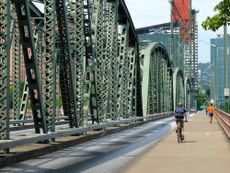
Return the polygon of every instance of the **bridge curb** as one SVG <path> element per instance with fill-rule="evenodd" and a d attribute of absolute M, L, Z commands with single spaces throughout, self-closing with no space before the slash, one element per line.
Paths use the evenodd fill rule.
<path fill-rule="evenodd" d="M 154 121 L 159 120 L 161 118 L 157 119 L 154 119 L 146 121 L 140 121 L 136 123 L 126 124 L 121 125 L 116 127 L 112 127 L 105 129 L 102 130 L 104 131 L 94 131 L 90 132 L 85 135 L 81 136 L 70 136 L 58 138 L 55 142 L 51 142 L 48 144 L 33 144 L 27 145 L 26 144 L 26 149 L 19 149 L 22 147 L 15 147 L 17 148 L 10 150 L 12 151 L 8 154 L 0 153 L 0 168 L 2 168 L 16 163 L 30 159 L 47 154 L 66 148 L 81 144 L 82 143 L 101 137 L 109 135 L 113 133 L 128 129 L 134 127 Z M 68 138 L 72 138 L 73 139 L 68 139 Z M 45 145 L 43 146 L 39 146 L 41 145 Z M 163 117 L 166 118 L 168 117 Z"/>

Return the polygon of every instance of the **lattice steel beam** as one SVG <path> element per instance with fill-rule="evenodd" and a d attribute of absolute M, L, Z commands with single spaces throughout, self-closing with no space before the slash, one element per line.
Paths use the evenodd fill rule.
<path fill-rule="evenodd" d="M 10 2 L 7 0 L 1 0 L 0 3 L 0 139 L 9 139 L 9 107 L 8 103 L 9 89 L 8 90 L 9 84 L 9 62 L 10 54 L 9 50 L 10 46 L 10 24 L 9 20 L 10 14 Z"/>
<path fill-rule="evenodd" d="M 66 1 L 64 0 L 57 0 L 56 3 L 56 14 L 58 17 L 58 29 L 60 45 L 60 85 L 62 97 L 63 104 L 64 114 L 69 117 L 69 123 L 70 127 L 78 127 L 78 120 L 76 110 L 76 95 L 74 91 L 74 85 L 73 70 L 71 58 L 70 43 L 69 33 L 68 29 L 67 20 L 67 16 Z"/>
<path fill-rule="evenodd" d="M 70 39 L 72 52 L 72 56 L 74 60 L 74 78 L 75 82 L 74 87 L 74 91 L 76 95 L 76 105 L 77 123 L 77 127 L 83 124 L 83 116 L 84 112 L 83 111 L 83 98 L 84 82 L 83 84 L 84 78 L 84 69 L 85 49 L 84 28 L 84 0 L 76 0 L 74 1 L 68 0 L 68 4 L 69 8 L 67 8 L 70 14 L 71 19 L 68 21 L 71 23 L 71 27 L 70 34 L 71 35 Z"/>
<path fill-rule="evenodd" d="M 55 37 L 56 21 L 56 13 L 55 0 L 44 0 L 44 5 L 45 9 L 44 14 L 44 100 L 45 114 L 48 127 L 48 130 L 53 131 L 55 131 L 55 125 L 54 127 L 56 112 L 56 46 L 55 48 L 56 41 Z"/>
<path fill-rule="evenodd" d="M 104 103 L 106 98 L 102 97 L 104 96 L 103 91 L 104 93 L 104 84 L 103 84 L 105 69 L 105 63 L 104 58 L 105 60 L 105 53 L 104 55 L 105 49 L 105 43 L 106 35 L 105 30 L 104 15 L 104 0 L 95 0 L 94 3 L 94 7 L 95 11 L 93 13 L 92 17 L 95 22 L 92 26 L 93 29 L 95 34 L 93 38 L 95 45 L 96 66 L 96 84 L 97 96 L 98 110 L 98 114 L 99 118 L 98 119 L 98 123 L 104 121 L 105 121 L 106 116 L 105 113 L 105 105 Z"/>
<path fill-rule="evenodd" d="M 15 19 L 15 24 L 13 30 L 13 43 L 12 41 L 13 47 L 12 45 L 13 53 L 13 70 L 12 68 L 13 74 L 13 81 L 12 79 L 13 87 L 13 117 L 14 119 L 18 119 L 20 112 L 20 89 L 21 65 L 21 46 L 19 40 L 19 36 L 18 23 L 17 19 Z M 15 15 L 14 13 L 14 18 L 16 18 L 16 13 Z"/>
<path fill-rule="evenodd" d="M 104 97 L 106 100 L 104 103 L 106 108 L 104 114 L 109 114 L 112 119 L 118 115 L 117 102 L 117 96 L 116 98 L 117 90 L 117 86 L 118 88 L 117 82 L 118 72 L 117 74 L 118 58 L 117 60 L 118 54 L 118 38 L 117 40 L 118 34 L 118 1 L 116 0 L 108 3 L 108 11 L 107 22 L 108 26 L 107 33 L 106 47 L 105 51 L 106 51 L 105 75 L 104 84 L 105 88 Z"/>
<path fill-rule="evenodd" d="M 144 116 L 148 116 L 150 114 L 166 112 L 172 111 L 172 95 L 171 91 L 173 86 L 171 82 L 172 80 L 172 72 L 171 65 L 166 49 L 162 44 L 158 43 L 143 43 L 141 47 L 141 56 L 142 64 L 141 68 L 143 72 L 142 73 L 143 80 L 142 83 L 143 108 Z"/>
<path fill-rule="evenodd" d="M 119 54 L 118 63 L 119 61 L 118 68 L 118 91 L 117 95 L 118 99 L 118 103 L 119 117 L 117 118 L 127 115 L 127 113 L 124 108 L 123 103 L 126 102 L 126 92 L 127 86 L 126 75 L 128 64 L 128 49 L 129 43 L 128 45 L 129 37 L 129 24 L 127 20 L 127 23 L 122 25 L 121 27 L 121 31 L 119 41 L 120 41 Z"/>
<path fill-rule="evenodd" d="M 37 62 L 37 58 L 36 54 L 33 34 L 32 27 L 30 11 L 29 5 L 29 1 L 25 0 L 17 1 L 19 0 L 13 0 L 11 1 L 15 4 L 18 20 L 18 21 L 20 36 L 24 58 L 26 69 L 27 78 L 29 87 L 30 97 L 32 108 L 33 116 L 35 131 L 36 133 L 40 133 L 40 127 L 44 131 L 42 132 L 47 133 L 47 126 L 46 122 L 45 113 L 42 96 L 41 85 L 41 81 L 39 76 Z"/>
<path fill-rule="evenodd" d="M 90 107 L 90 113 L 92 117 L 92 122 L 93 124 L 96 117 L 97 121 L 99 119 L 98 114 L 97 94 L 95 70 L 95 64 L 96 60 L 93 48 L 92 36 L 91 29 L 91 17 L 90 4 L 89 0 L 85 0 L 84 3 L 84 30 L 85 48 L 85 52 L 86 58 L 85 62 L 84 85 L 84 100 L 89 100 L 89 102 L 85 102 L 84 105 L 84 114 L 88 114 L 88 110 Z M 87 122 L 87 118 L 86 116 L 86 120 Z"/>

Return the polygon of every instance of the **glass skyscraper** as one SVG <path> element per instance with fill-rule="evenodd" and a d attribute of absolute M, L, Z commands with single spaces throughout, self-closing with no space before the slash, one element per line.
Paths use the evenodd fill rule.
<path fill-rule="evenodd" d="M 223 106 L 224 104 L 224 42 L 223 35 L 218 35 L 218 37 L 216 38 L 211 39 L 211 44 L 216 45 L 216 47 L 212 46 L 211 47 L 211 62 L 212 74 L 211 72 L 212 77 L 211 82 L 211 98 L 215 100 L 217 97 L 217 105 L 219 106 Z M 228 63 L 228 67 L 230 67 L 230 35 L 228 35 L 227 40 L 227 51 Z M 230 88 L 230 68 L 228 71 L 228 88 Z M 217 89 L 218 90 L 214 90 L 216 83 L 217 81 Z M 217 96 L 215 99 L 215 93 L 217 91 Z M 215 64 L 215 58 L 218 58 L 216 59 L 217 64 Z M 215 74 L 217 71 L 217 77 L 216 79 Z"/>

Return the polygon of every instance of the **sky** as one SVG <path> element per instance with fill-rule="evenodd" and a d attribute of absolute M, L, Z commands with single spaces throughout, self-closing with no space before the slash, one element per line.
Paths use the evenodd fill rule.
<path fill-rule="evenodd" d="M 165 23 L 170 22 L 170 5 L 169 0 L 125 0 L 127 7 L 128 8 L 134 24 L 136 28 L 148 26 Z M 207 31 L 204 30 L 201 25 L 202 23 L 206 18 L 208 16 L 212 17 L 216 12 L 212 9 L 222 0 L 192 0 L 192 8 L 200 11 L 197 15 L 198 29 L 198 61 L 201 62 L 210 62 L 210 47 L 209 43 L 211 38 L 215 38 L 218 34 L 223 34 L 223 28 L 220 28 L 217 32 Z M 228 34 L 230 33 L 230 29 L 228 27 Z M 206 42 L 208 43 L 203 43 Z"/>

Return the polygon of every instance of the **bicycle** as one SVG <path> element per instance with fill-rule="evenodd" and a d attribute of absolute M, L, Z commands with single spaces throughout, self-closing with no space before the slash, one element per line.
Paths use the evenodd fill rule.
<path fill-rule="evenodd" d="M 184 119 L 176 119 L 177 123 L 177 127 L 176 131 L 177 135 L 177 142 L 179 143 L 183 143 L 181 142 L 185 139 L 184 138 L 182 134 L 182 129 L 181 124 L 183 120 Z"/>

